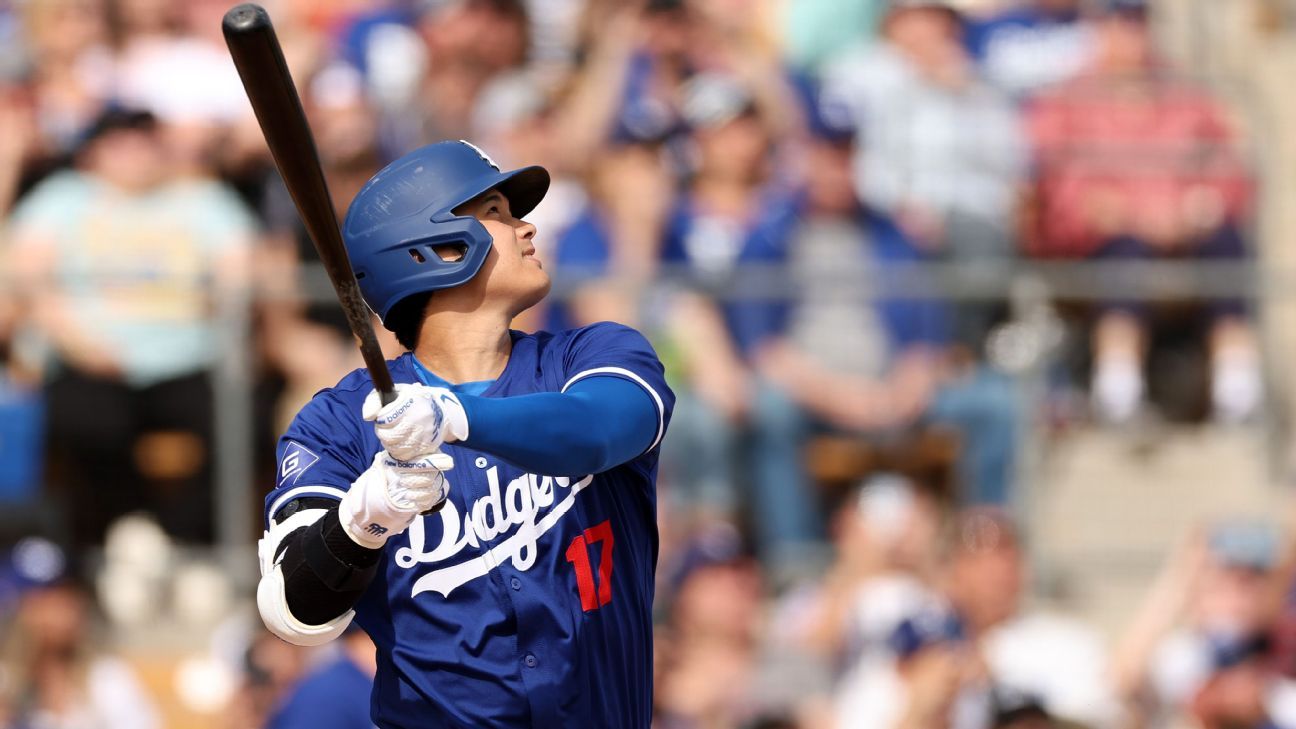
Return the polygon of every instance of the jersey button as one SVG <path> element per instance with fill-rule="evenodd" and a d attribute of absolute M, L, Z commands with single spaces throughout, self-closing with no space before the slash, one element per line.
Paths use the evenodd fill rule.
<path fill-rule="evenodd" d="M 538 660 L 535 655 L 529 653 L 524 656 L 524 664 L 529 668 L 535 668 L 538 664 Z"/>
<path fill-rule="evenodd" d="M 510 581 L 511 586 L 515 591 L 519 591 L 522 587 L 522 583 L 517 577 L 513 577 Z"/>

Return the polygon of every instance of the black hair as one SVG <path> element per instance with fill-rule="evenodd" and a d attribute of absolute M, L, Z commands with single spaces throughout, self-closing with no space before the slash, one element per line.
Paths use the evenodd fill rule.
<path fill-rule="evenodd" d="M 399 343 L 408 350 L 412 351 L 416 348 L 421 330 L 427 305 L 433 292 L 425 292 L 406 297 L 393 306 L 386 318 L 384 323 L 385 327 L 394 333 Z"/>
<path fill-rule="evenodd" d="M 75 144 L 73 155 L 83 154 L 93 143 L 110 134 L 122 131 L 131 131 L 152 134 L 158 130 L 158 122 L 154 114 L 146 110 L 109 105 L 99 115 L 80 135 Z"/>

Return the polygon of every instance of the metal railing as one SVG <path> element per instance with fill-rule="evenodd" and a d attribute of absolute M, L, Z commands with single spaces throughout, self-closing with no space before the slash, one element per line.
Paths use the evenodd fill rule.
<path fill-rule="evenodd" d="M 983 263 L 892 263 L 863 266 L 838 265 L 815 282 L 865 306 L 882 299 L 937 299 L 956 305 L 981 301 L 1008 301 L 1019 353 L 1028 352 L 1013 368 L 1033 402 L 1044 395 L 1043 374 L 1057 338 L 1048 328 L 1058 326 L 1051 305 L 1058 300 L 1100 302 L 1111 299 L 1151 301 L 1237 299 L 1253 302 L 1261 312 L 1267 303 L 1296 297 L 1296 269 L 1259 268 L 1254 262 L 1047 262 L 1016 260 Z M 252 314 L 254 306 L 287 303 L 254 295 L 246 289 L 220 297 L 215 311 L 220 354 L 214 368 L 215 502 L 212 506 L 221 558 L 231 575 L 249 582 L 254 578 L 255 562 L 250 556 L 257 529 L 248 516 L 256 512 L 254 484 L 266 482 L 255 471 Z M 744 266 L 723 277 L 701 280 L 678 269 L 664 268 L 647 286 L 633 289 L 644 301 L 658 296 L 662 291 L 683 286 L 704 291 L 722 301 L 798 301 L 807 285 L 781 266 Z M 301 273 L 299 298 L 316 303 L 333 302 L 333 292 L 322 269 L 306 266 Z M 593 279 L 616 286 L 616 279 L 600 279 L 589 272 L 566 269 L 557 273 L 552 297 L 562 300 Z M 1286 439 L 1269 434 L 1270 447 L 1284 450 L 1273 455 L 1275 464 L 1283 459 Z M 1286 421 L 1285 413 L 1274 413 L 1264 421 L 1271 430 Z M 1029 471 L 1036 449 L 1025 443 L 1023 468 Z"/>

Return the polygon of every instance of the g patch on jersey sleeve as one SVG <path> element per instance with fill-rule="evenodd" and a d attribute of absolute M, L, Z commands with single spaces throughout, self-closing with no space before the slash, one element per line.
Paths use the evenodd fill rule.
<path fill-rule="evenodd" d="M 280 464 L 278 486 L 282 487 L 296 484 L 301 475 L 312 466 L 319 461 L 319 456 L 295 441 L 290 441 L 284 451 Z"/>

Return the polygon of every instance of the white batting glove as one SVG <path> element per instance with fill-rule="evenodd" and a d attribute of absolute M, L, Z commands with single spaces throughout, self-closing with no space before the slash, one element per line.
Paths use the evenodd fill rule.
<path fill-rule="evenodd" d="M 461 441 L 468 437 L 468 424 L 465 411 L 457 396 L 449 389 L 418 384 L 396 384 L 396 398 L 384 407 L 376 390 L 367 396 L 362 409 L 364 419 L 374 422 L 375 431 L 385 450 L 399 460 L 413 460 L 423 455 L 436 452 L 443 443 Z"/>
<path fill-rule="evenodd" d="M 433 453 L 408 461 L 397 460 L 385 452 L 379 452 L 370 467 L 352 485 L 342 499 L 339 508 L 339 521 L 355 542 L 372 550 L 381 547 L 388 538 L 404 531 L 418 515 L 441 504 L 449 493 L 450 485 L 443 472 L 453 469 L 453 459 L 447 454 Z"/>

